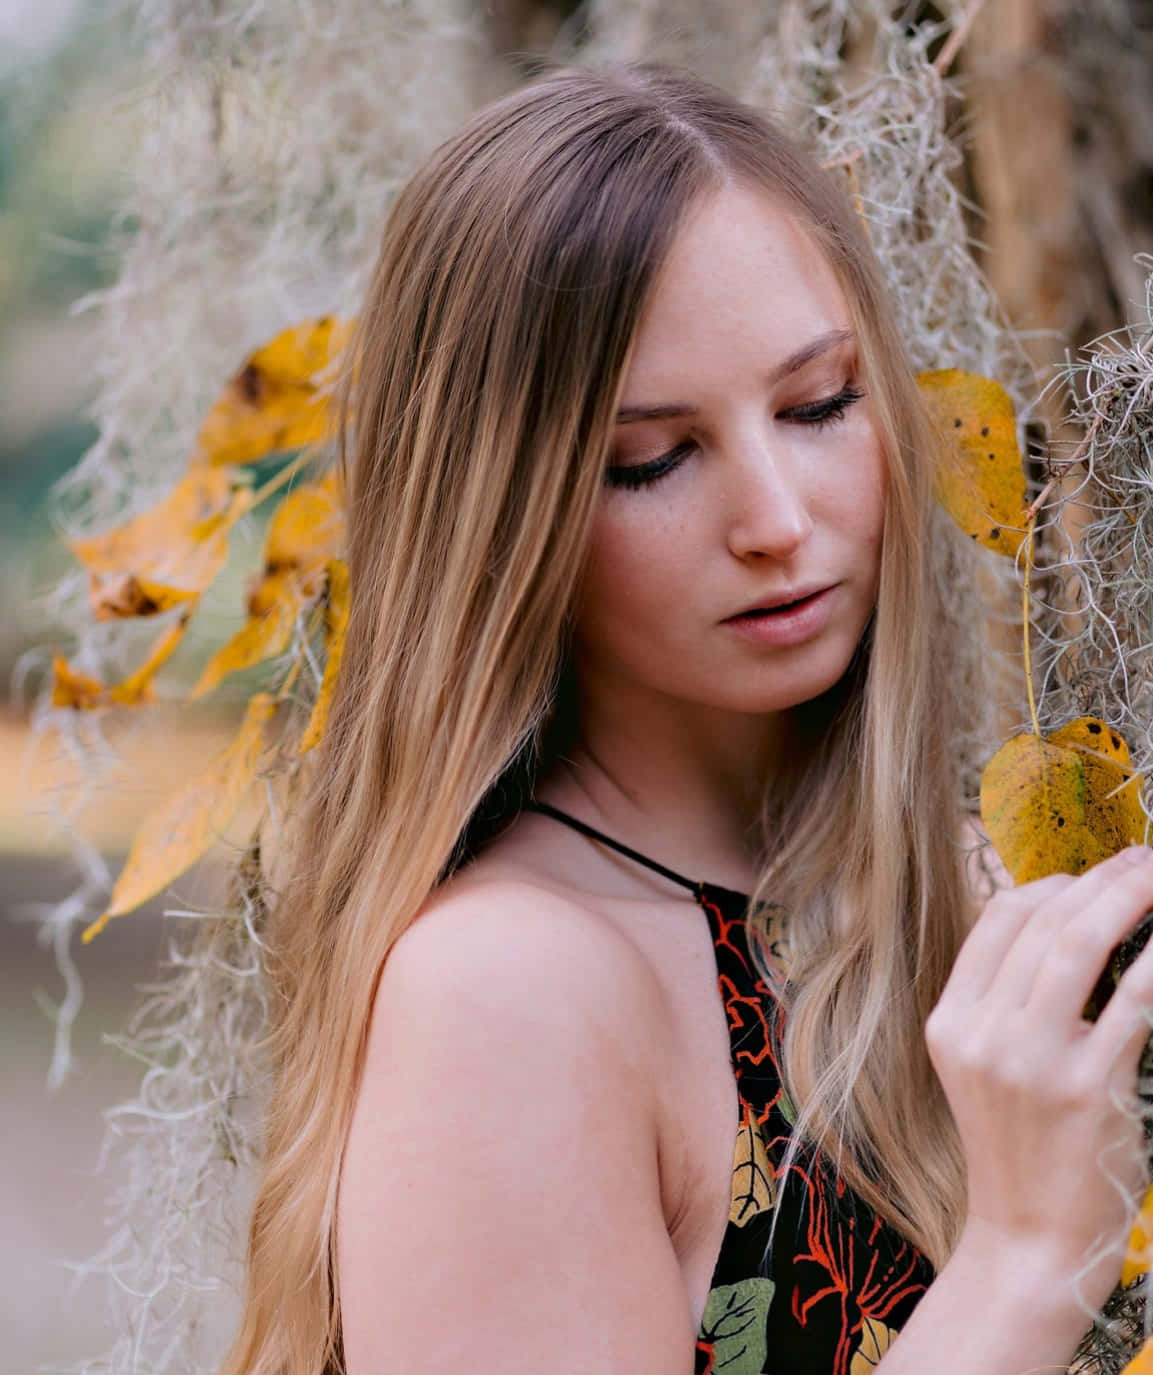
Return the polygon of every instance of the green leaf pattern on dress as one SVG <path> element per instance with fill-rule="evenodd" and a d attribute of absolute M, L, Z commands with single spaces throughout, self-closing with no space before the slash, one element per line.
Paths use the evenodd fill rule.
<path fill-rule="evenodd" d="M 700 1329 L 711 1339 L 713 1355 L 712 1370 L 718 1375 L 761 1375 L 766 1361 L 766 1324 L 768 1311 L 775 1291 L 773 1280 L 753 1277 L 731 1284 L 718 1286 L 710 1290 Z"/>

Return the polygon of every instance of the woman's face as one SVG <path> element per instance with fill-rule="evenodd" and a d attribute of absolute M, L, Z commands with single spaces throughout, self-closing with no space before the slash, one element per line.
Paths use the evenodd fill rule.
<path fill-rule="evenodd" d="M 776 712 L 817 696 L 843 676 L 873 608 L 878 581 L 886 474 L 870 401 L 858 383 L 857 359 L 848 311 L 839 284 L 805 230 L 761 192 L 728 186 L 698 202 L 677 234 L 640 324 L 593 530 L 576 615 L 576 655 L 586 686 L 646 688 L 664 696 L 743 713 Z M 732 622 L 728 619 L 747 608 L 816 588 L 831 588 L 806 613 Z"/>

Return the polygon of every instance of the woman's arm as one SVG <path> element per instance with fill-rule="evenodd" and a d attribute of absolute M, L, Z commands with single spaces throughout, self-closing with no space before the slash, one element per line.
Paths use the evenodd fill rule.
<path fill-rule="evenodd" d="M 1073 1277 L 1078 1267 L 1054 1247 L 1034 1245 L 970 1224 L 956 1249 L 877 1368 L 878 1375 L 1050 1375 L 1065 1372 L 1081 1338 L 1092 1324 L 1092 1313 L 1078 1297 Z"/>
<path fill-rule="evenodd" d="M 343 1169 L 338 1221 L 340 1290 L 348 1375 L 593 1375 L 691 1375 L 695 1340 L 682 1273 L 662 1214 L 652 1040 L 663 1021 L 653 980 L 633 948 L 588 913 L 524 885 L 493 882 L 451 898 L 420 916 L 385 962 L 370 1031 L 363 1079 Z"/>

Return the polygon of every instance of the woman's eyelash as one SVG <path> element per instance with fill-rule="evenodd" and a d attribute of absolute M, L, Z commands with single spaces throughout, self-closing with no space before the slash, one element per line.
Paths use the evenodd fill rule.
<path fill-rule="evenodd" d="M 685 453 L 692 449 L 693 445 L 686 443 L 677 446 L 666 454 L 644 464 L 632 466 L 610 466 L 604 471 L 607 485 L 616 487 L 635 488 L 655 481 L 676 466 Z M 866 394 L 847 384 L 837 394 L 819 401 L 795 407 L 784 413 L 786 417 L 814 427 L 818 431 L 842 418 L 850 405 Z"/>
<path fill-rule="evenodd" d="M 787 414 L 806 423 L 814 424 L 818 430 L 842 417 L 850 404 L 862 398 L 864 393 L 847 384 L 842 390 L 835 395 L 820 401 L 793 408 Z"/>

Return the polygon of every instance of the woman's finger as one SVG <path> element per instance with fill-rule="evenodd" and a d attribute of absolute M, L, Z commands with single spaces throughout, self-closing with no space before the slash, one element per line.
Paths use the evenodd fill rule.
<path fill-rule="evenodd" d="M 1026 998 L 1025 1008 L 1047 1023 L 1077 1030 L 1082 1010 L 1109 961 L 1110 954 L 1153 906 L 1153 862 L 1132 868 L 1055 933 L 1038 966 L 1033 985 Z"/>
<path fill-rule="evenodd" d="M 1062 874 L 1039 879 L 996 894 L 984 907 L 959 951 L 941 997 L 964 1005 L 974 1002 L 985 993 L 1007 953 L 1040 902 L 1057 896 L 1077 880 L 1071 876 Z"/>
<path fill-rule="evenodd" d="M 1111 949 L 1133 925 L 1144 908 L 1135 911 L 1135 904 L 1147 895 L 1153 903 L 1153 851 L 1135 845 L 1110 857 L 1074 880 L 1060 894 L 1043 902 L 1006 954 L 988 987 L 989 996 L 1003 1007 L 1022 1009 L 1029 1003 L 1042 965 L 1047 961 L 1056 964 L 1056 975 L 1065 989 L 1083 975 L 1089 979 L 1084 996 L 1076 1009 L 1078 1015 Z M 1068 1005 L 1072 1007 L 1072 994 L 1066 993 Z"/>

